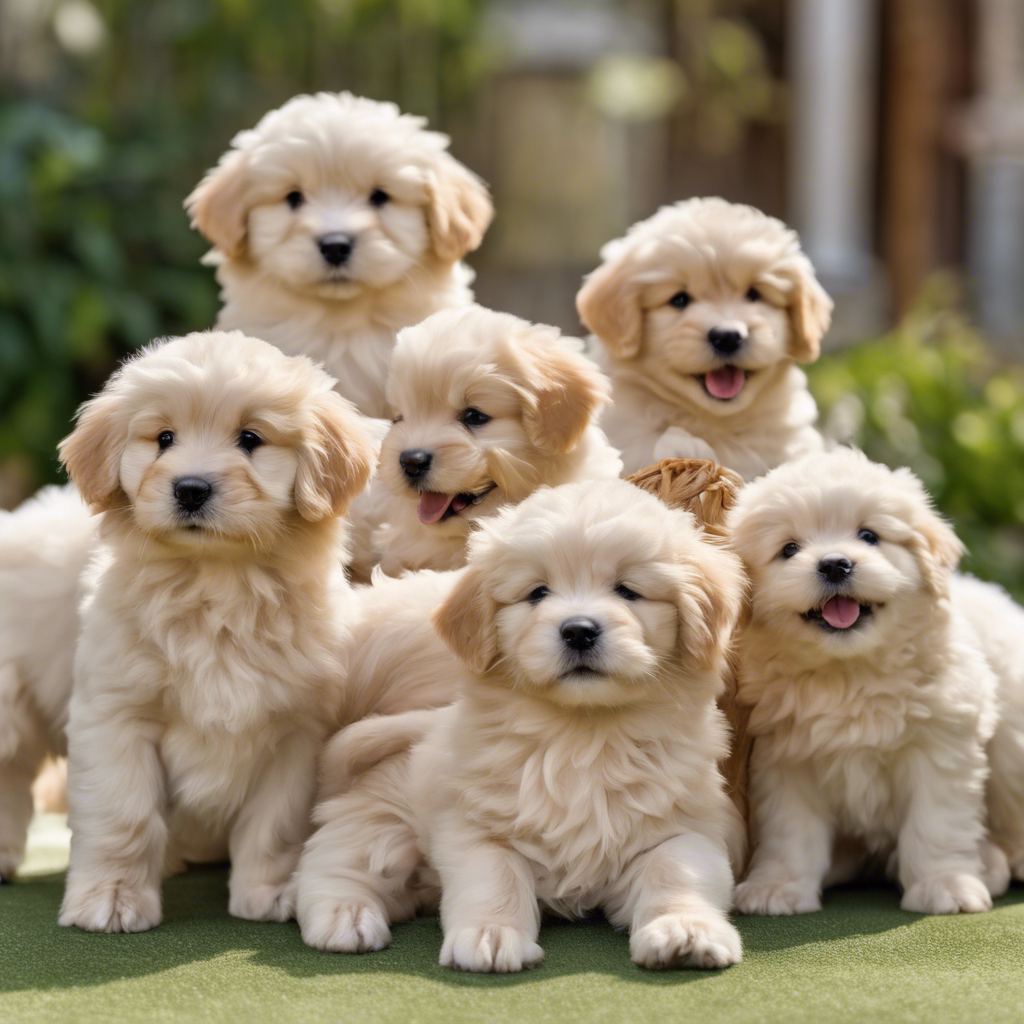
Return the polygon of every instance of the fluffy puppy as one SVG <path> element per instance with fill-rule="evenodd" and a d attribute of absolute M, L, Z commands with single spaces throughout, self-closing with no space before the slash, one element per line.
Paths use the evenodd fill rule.
<path fill-rule="evenodd" d="M 397 416 L 382 445 L 379 474 L 381 493 L 379 514 L 387 523 L 375 536 L 374 548 L 382 553 L 382 569 L 391 576 L 412 568 L 451 569 L 464 565 L 467 539 L 481 520 L 506 505 L 517 503 L 539 487 L 592 478 L 617 478 L 622 463 L 594 421 L 609 397 L 609 383 L 583 354 L 578 340 L 561 337 L 556 328 L 529 323 L 508 314 L 473 306 L 440 312 L 400 334 L 387 383 L 387 399 Z"/>
<path fill-rule="evenodd" d="M 288 354 L 305 354 L 324 364 L 340 392 L 368 416 L 389 417 L 383 389 L 396 332 L 439 309 L 470 303 L 472 272 L 458 261 L 479 245 L 494 212 L 486 187 L 447 152 L 448 137 L 425 129 L 425 119 L 400 113 L 397 107 L 344 93 L 297 96 L 233 139 L 231 148 L 185 201 L 193 224 L 215 247 L 208 260 L 216 266 L 224 303 L 217 326 L 240 330 L 273 343 Z"/>
<path fill-rule="evenodd" d="M 86 503 L 105 514 L 100 532 L 104 543 L 87 585 L 68 722 L 70 863 L 60 923 L 94 931 L 143 931 L 161 921 L 160 883 L 165 865 L 190 856 L 183 843 L 201 835 L 205 849 L 220 847 L 231 855 L 229 911 L 243 918 L 284 920 L 292 914 L 289 880 L 307 831 L 325 703 L 343 669 L 347 586 L 340 568 L 345 535 L 339 517 L 370 476 L 374 451 L 352 407 L 332 390 L 333 381 L 306 358 L 289 358 L 267 343 L 237 333 L 209 332 L 154 344 L 116 373 L 99 395 L 83 406 L 74 432 L 61 443 L 61 457 Z"/>
<path fill-rule="evenodd" d="M 737 906 L 746 913 L 786 914 L 820 910 L 821 888 L 856 875 L 866 856 L 881 860 L 903 888 L 902 907 L 921 913 L 983 912 L 1008 884 L 1007 854 L 1019 878 L 1024 867 L 1024 631 L 1024 615 L 1004 596 L 975 581 L 949 585 L 962 548 L 952 529 L 936 515 L 920 482 L 906 469 L 891 471 L 854 450 L 842 449 L 782 466 L 743 490 L 728 520 L 733 545 L 744 561 L 752 581 L 752 619 L 739 638 L 739 700 L 751 706 L 749 729 L 754 736 L 750 780 L 755 849 L 749 876 L 737 889 Z M 988 594 L 971 616 L 986 621 L 981 635 L 964 616 L 978 590 Z M 985 787 L 989 790 L 987 837 Z"/>
<path fill-rule="evenodd" d="M 624 481 L 594 481 L 541 490 L 482 525 L 471 541 L 468 565 L 433 618 L 438 633 L 464 666 L 460 699 L 442 710 L 366 720 L 342 732 L 331 746 L 335 783 L 348 789 L 316 811 L 323 828 L 308 841 L 298 875 L 298 916 L 306 942 L 322 948 L 355 952 L 387 945 L 390 921 L 403 919 L 441 892 L 442 965 L 473 971 L 518 971 L 544 956 L 537 942 L 541 907 L 570 918 L 600 906 L 614 924 L 630 928 L 632 959 L 647 967 L 724 967 L 741 959 L 740 937 L 727 918 L 732 892 L 731 860 L 742 853 L 742 829 L 715 764 L 727 746 L 727 727 L 714 699 L 721 686 L 726 644 L 740 605 L 743 583 L 737 559 L 702 539 L 689 514 L 668 507 Z"/>
<path fill-rule="evenodd" d="M 10 880 L 21 862 L 33 806 L 31 786 L 47 754 L 66 754 L 65 726 L 71 686 L 73 654 L 78 627 L 76 608 L 80 590 L 79 580 L 95 546 L 98 518 L 91 517 L 74 488 L 47 488 L 12 512 L 0 513 L 0 747 L 0 880 Z M 56 779 L 57 794 L 64 786 Z"/>
<path fill-rule="evenodd" d="M 814 425 L 818 411 L 796 362 L 814 362 L 831 318 L 832 302 L 820 286 L 793 230 L 753 208 L 707 197 L 665 207 L 602 249 L 603 263 L 587 279 L 576 300 L 580 317 L 600 342 L 599 360 L 613 381 L 613 404 L 601 422 L 613 444 L 621 449 L 627 473 L 664 458 L 705 458 L 724 465 L 749 480 L 784 462 L 823 447 Z"/>

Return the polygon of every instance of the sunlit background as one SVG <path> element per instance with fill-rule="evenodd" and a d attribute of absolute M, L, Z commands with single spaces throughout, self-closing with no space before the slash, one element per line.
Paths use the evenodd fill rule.
<path fill-rule="evenodd" d="M 827 429 L 892 464 L 908 464 L 921 474 L 972 550 L 969 566 L 1024 595 L 1024 282 L 1024 3 L 1008 0 L 399 0 L 7 0 L 0 7 L 0 504 L 10 507 L 43 482 L 61 479 L 53 450 L 79 401 L 100 386 L 121 355 L 157 335 L 208 327 L 218 306 L 212 274 L 198 263 L 205 244 L 190 231 L 180 202 L 235 134 L 296 92 L 345 89 L 396 102 L 452 135 L 454 153 L 491 183 L 499 213 L 483 247 L 473 258 L 480 302 L 579 332 L 573 299 L 582 275 L 597 265 L 599 246 L 665 202 L 703 193 L 750 202 L 795 224 L 838 306 L 827 354 L 811 373 Z"/>

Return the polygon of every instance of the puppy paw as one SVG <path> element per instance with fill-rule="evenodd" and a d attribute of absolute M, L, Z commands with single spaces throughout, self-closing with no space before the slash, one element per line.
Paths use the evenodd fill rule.
<path fill-rule="evenodd" d="M 981 855 L 983 867 L 982 879 L 991 896 L 995 898 L 1004 895 L 1008 890 L 1011 878 L 1011 866 L 1004 851 L 993 843 L 986 841 L 981 844 Z"/>
<path fill-rule="evenodd" d="M 457 929 L 445 936 L 440 958 L 440 965 L 464 971 L 506 973 L 517 972 L 535 965 L 544 958 L 543 949 L 524 931 L 510 926 L 492 925 L 468 927 Z"/>
<path fill-rule="evenodd" d="M 974 875 L 962 872 L 938 875 L 926 878 L 907 889 L 902 898 L 901 906 L 904 910 L 927 914 L 945 914 L 985 912 L 992 909 L 992 898 L 984 882 Z"/>
<path fill-rule="evenodd" d="M 676 913 L 662 915 L 633 933 L 630 938 L 631 959 L 641 966 L 652 969 L 675 967 L 690 967 L 704 969 L 728 967 L 742 960 L 742 945 L 740 935 L 732 924 L 721 915 L 709 914 Z"/>
<path fill-rule="evenodd" d="M 336 952 L 358 953 L 383 949 L 391 943 L 391 935 L 387 921 L 379 907 L 363 903 L 321 903 L 311 912 L 299 914 L 302 937 L 307 944 L 315 948 Z"/>
<path fill-rule="evenodd" d="M 234 885 L 230 887 L 229 913 L 233 916 L 249 920 L 283 922 L 291 919 L 294 914 L 295 904 L 295 887 L 291 879 L 284 884 L 268 884 Z"/>
<path fill-rule="evenodd" d="M 734 900 L 736 908 L 741 914 L 779 916 L 821 911 L 821 900 L 817 884 L 809 881 L 761 881 L 750 879 L 737 886 Z"/>
<path fill-rule="evenodd" d="M 61 926 L 75 926 L 90 932 L 125 933 L 146 931 L 158 925 L 162 919 L 160 891 L 156 888 L 135 888 L 114 883 L 100 884 L 84 890 L 69 882 L 58 921 Z"/>

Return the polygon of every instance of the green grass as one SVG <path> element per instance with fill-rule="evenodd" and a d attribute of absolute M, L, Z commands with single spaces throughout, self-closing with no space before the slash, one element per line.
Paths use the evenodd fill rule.
<path fill-rule="evenodd" d="M 778 1022 L 797 1024 L 826 1021 L 1018 1024 L 1024 1017 L 1024 889 L 1016 888 L 991 914 L 931 919 L 899 911 L 897 891 L 883 887 L 844 889 L 828 895 L 823 913 L 787 919 L 738 919 L 747 952 L 744 963 L 725 972 L 646 972 L 629 962 L 627 937 L 600 921 L 545 923 L 540 938 L 548 957 L 538 968 L 517 976 L 470 976 L 441 969 L 436 962 L 442 936 L 434 918 L 396 926 L 393 945 L 381 953 L 353 956 L 320 953 L 303 946 L 296 924 L 257 924 L 229 918 L 224 869 L 195 869 L 164 884 L 165 923 L 149 933 L 127 936 L 90 935 L 56 926 L 63 877 L 51 870 L 61 835 L 52 828 L 35 833 L 28 873 L 20 882 L 0 889 L 0 1020 L 5 1024 L 56 1022 L 309 1022 L 320 1021 L 455 1024 L 468 1021 L 609 1022 Z"/>

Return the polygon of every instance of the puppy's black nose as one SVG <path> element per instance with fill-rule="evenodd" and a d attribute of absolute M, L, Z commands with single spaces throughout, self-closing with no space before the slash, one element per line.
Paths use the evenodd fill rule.
<path fill-rule="evenodd" d="M 820 560 L 818 564 L 818 572 L 830 583 L 836 584 L 844 582 L 851 574 L 854 567 L 850 560 L 844 557 L 828 558 Z"/>
<path fill-rule="evenodd" d="M 318 241 L 318 246 L 323 257 L 328 264 L 334 267 L 340 266 L 347 261 L 354 247 L 354 241 L 351 235 L 339 233 L 322 236 Z"/>
<path fill-rule="evenodd" d="M 567 646 L 576 651 L 586 651 L 595 645 L 601 633 L 601 628 L 594 620 L 587 618 L 576 618 L 564 621 L 560 627 L 560 633 Z"/>
<path fill-rule="evenodd" d="M 198 478 L 182 478 L 175 481 L 173 487 L 177 503 L 182 511 L 192 513 L 198 511 L 208 499 L 212 491 L 211 485 L 205 480 Z"/>
<path fill-rule="evenodd" d="M 399 456 L 399 462 L 406 476 L 411 480 L 415 480 L 423 476 L 429 471 L 432 461 L 432 453 L 422 449 L 410 449 L 402 452 Z"/>
<path fill-rule="evenodd" d="M 710 344 L 715 351 L 722 355 L 731 355 L 740 349 L 745 339 L 744 335 L 737 329 L 716 327 L 710 329 L 707 336 Z"/>

